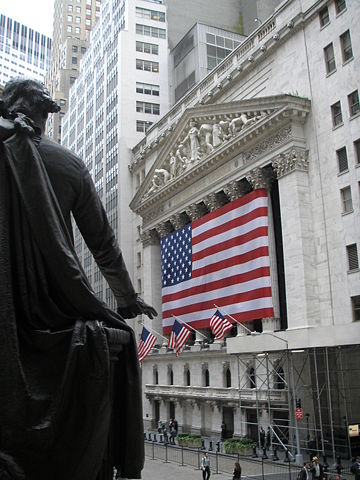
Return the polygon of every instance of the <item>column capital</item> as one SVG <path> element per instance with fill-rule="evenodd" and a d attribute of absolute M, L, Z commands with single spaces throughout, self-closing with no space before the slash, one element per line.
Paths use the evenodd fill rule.
<path fill-rule="evenodd" d="M 180 212 L 182 213 L 176 213 L 171 216 L 170 219 L 169 219 L 175 230 L 179 229 L 185 226 L 189 221 L 187 214 L 184 212 Z"/>
<path fill-rule="evenodd" d="M 204 204 L 200 203 L 201 204 L 193 204 L 189 205 L 186 209 L 186 213 L 192 221 L 193 221 L 204 216 L 207 212 L 207 210 Z"/>
<path fill-rule="evenodd" d="M 141 239 L 142 244 L 144 248 L 148 246 L 153 245 L 159 244 L 159 236 L 158 232 L 154 229 L 150 230 L 148 230 L 143 232 L 140 237 Z"/>
<path fill-rule="evenodd" d="M 281 154 L 272 162 L 273 168 L 275 172 L 278 179 L 291 172 L 295 170 L 298 170 L 306 172 L 308 171 L 308 151 L 298 148 L 292 148 L 291 150 L 285 153 Z"/>
<path fill-rule="evenodd" d="M 252 170 L 246 174 L 246 178 L 247 180 L 253 188 L 254 189 L 264 188 L 270 190 L 273 179 L 273 175 L 267 170 L 265 170 L 259 167 L 257 167 Z"/>
<path fill-rule="evenodd" d="M 224 203 L 223 199 L 217 193 L 213 192 L 209 194 L 203 199 L 204 203 L 210 212 L 211 212 L 221 207 Z"/>
<path fill-rule="evenodd" d="M 155 228 L 156 232 L 159 234 L 160 238 L 161 238 L 166 236 L 173 231 L 172 226 L 170 222 L 169 221 L 165 221 L 158 224 Z"/>
<path fill-rule="evenodd" d="M 228 183 L 228 184 L 223 187 L 223 190 L 230 201 L 233 201 L 238 198 L 241 197 L 250 191 L 249 185 L 245 182 L 240 182 L 235 180 Z"/>

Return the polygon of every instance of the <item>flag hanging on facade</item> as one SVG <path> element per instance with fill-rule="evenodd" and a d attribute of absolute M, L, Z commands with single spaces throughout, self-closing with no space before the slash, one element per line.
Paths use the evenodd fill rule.
<path fill-rule="evenodd" d="M 268 197 L 265 189 L 256 189 L 250 193 L 227 204 L 161 239 L 162 283 L 162 303 L 163 331 L 166 335 L 171 332 L 174 316 L 197 329 L 208 328 L 215 304 L 223 306 L 237 321 L 242 322 L 273 316 L 268 245 Z"/>
<path fill-rule="evenodd" d="M 181 349 L 191 334 L 191 332 L 185 325 L 180 323 L 179 321 L 175 319 L 172 328 L 168 344 L 168 347 L 174 349 L 177 357 L 179 354 Z"/>
<path fill-rule="evenodd" d="M 216 310 L 216 311 L 210 320 L 210 328 L 216 339 L 222 339 L 227 331 L 231 329 L 232 328 L 232 324 L 223 316 L 219 310 Z"/>
<path fill-rule="evenodd" d="M 143 326 L 141 337 L 138 347 L 138 356 L 139 362 L 142 362 L 151 350 L 153 347 L 155 343 L 157 338 Z"/>

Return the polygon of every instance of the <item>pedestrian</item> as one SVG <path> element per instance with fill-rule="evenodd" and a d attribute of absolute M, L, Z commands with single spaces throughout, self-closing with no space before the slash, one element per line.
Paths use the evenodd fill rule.
<path fill-rule="evenodd" d="M 355 480 L 360 480 L 360 456 L 358 456 L 357 455 L 356 460 L 352 465 L 350 469 L 351 473 L 353 473 L 355 476 Z"/>
<path fill-rule="evenodd" d="M 309 463 L 305 462 L 304 465 L 300 471 L 297 477 L 297 480 L 308 480 L 310 479 L 309 472 Z"/>
<path fill-rule="evenodd" d="M 266 435 L 264 430 L 263 427 L 260 427 L 259 438 L 260 436 L 260 445 L 263 450 L 265 447 L 265 441 Z"/>
<path fill-rule="evenodd" d="M 233 480 L 241 480 L 241 467 L 239 463 L 240 462 L 235 462 L 234 466 L 233 475 Z"/>
<path fill-rule="evenodd" d="M 310 471 L 312 474 L 312 480 L 322 480 L 324 477 L 324 469 L 322 464 L 320 464 L 317 456 L 314 456 L 310 467 Z"/>
<path fill-rule="evenodd" d="M 226 436 L 226 425 L 224 421 L 222 421 L 221 428 L 221 441 L 224 441 Z"/>
<path fill-rule="evenodd" d="M 207 451 L 205 451 L 201 460 L 201 468 L 202 472 L 203 480 L 209 480 L 211 472 L 210 469 L 210 458 Z"/>

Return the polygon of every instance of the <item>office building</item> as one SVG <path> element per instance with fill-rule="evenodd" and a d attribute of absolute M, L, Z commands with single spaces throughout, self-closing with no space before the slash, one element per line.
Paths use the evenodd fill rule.
<path fill-rule="evenodd" d="M 41 33 L 18 22 L 0 13 L 0 85 L 4 85 L 12 78 L 19 76 L 24 76 L 38 80 L 43 82 L 46 73 L 50 65 L 51 47 L 52 42 L 50 38 Z"/>
<path fill-rule="evenodd" d="M 54 0 L 53 44 L 50 68 L 46 78 L 46 84 L 52 97 L 57 101 L 61 108 L 61 112 L 50 115 L 47 125 L 47 134 L 54 140 L 61 144 L 61 120 L 68 109 L 68 96 L 70 87 L 75 81 L 77 77 L 81 58 L 85 52 L 89 42 L 91 29 L 100 15 L 101 0 Z"/>

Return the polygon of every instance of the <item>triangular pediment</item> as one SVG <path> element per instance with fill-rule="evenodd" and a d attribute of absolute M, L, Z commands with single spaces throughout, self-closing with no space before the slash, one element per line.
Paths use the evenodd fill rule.
<path fill-rule="evenodd" d="M 279 95 L 219 104 L 201 105 L 185 110 L 180 119 L 170 128 L 171 133 L 157 148 L 156 159 L 130 205 L 133 210 L 140 213 L 165 198 L 198 175 L 202 175 L 207 164 L 213 164 L 228 155 L 236 149 L 241 148 L 241 144 L 252 145 L 269 135 L 280 126 L 290 122 L 294 118 L 299 122 L 303 122 L 310 108 L 310 100 L 288 95 Z M 149 149 L 145 149 L 139 154 L 143 157 L 150 154 Z"/>

